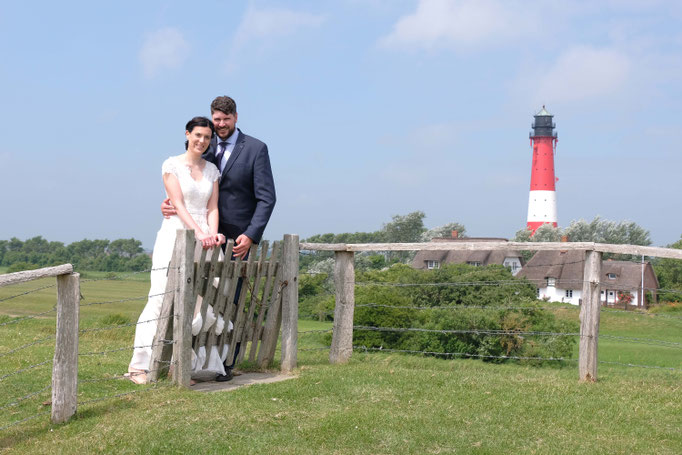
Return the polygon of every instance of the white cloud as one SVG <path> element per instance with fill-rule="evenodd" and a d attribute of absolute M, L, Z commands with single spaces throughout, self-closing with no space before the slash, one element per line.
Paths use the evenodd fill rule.
<path fill-rule="evenodd" d="M 608 48 L 598 48 L 587 46 L 577 46 L 569 49 L 559 56 L 550 68 L 546 71 L 536 71 L 534 79 L 536 90 L 535 96 L 536 104 L 544 102 L 558 103 L 580 101 L 619 93 L 624 90 L 630 77 L 632 64 L 629 57 L 616 49 Z"/>
<path fill-rule="evenodd" d="M 233 44 L 233 50 L 238 50 L 253 42 L 258 42 L 263 43 L 273 39 L 291 35 L 302 28 L 309 27 L 316 27 L 322 24 L 325 20 L 325 16 L 302 12 L 298 12 L 285 9 L 278 9 L 274 8 L 266 9 L 257 9 L 249 7 L 235 33 Z"/>
<path fill-rule="evenodd" d="M 419 0 L 416 11 L 412 14 L 403 17 L 395 24 L 391 33 L 380 40 L 380 45 L 391 48 L 408 48 L 432 50 L 438 48 L 469 49 L 487 45 L 504 44 L 512 39 L 536 32 L 538 21 L 534 20 L 534 9 L 515 2 L 496 0 Z"/>
<path fill-rule="evenodd" d="M 148 35 L 139 53 L 138 57 L 143 69 L 144 74 L 148 78 L 153 78 L 161 71 L 167 69 L 174 69 L 180 67 L 184 62 L 189 54 L 190 47 L 179 30 L 174 28 L 163 28 Z"/>

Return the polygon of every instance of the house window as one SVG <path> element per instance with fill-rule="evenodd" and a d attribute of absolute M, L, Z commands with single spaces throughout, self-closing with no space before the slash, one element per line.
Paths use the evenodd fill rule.
<path fill-rule="evenodd" d="M 616 277 L 616 274 L 614 273 L 608 273 L 607 276 L 610 279 L 614 279 L 615 281 Z"/>
<path fill-rule="evenodd" d="M 609 291 L 608 295 L 610 296 L 608 297 L 612 297 L 614 296 L 614 292 L 613 291 Z"/>
<path fill-rule="evenodd" d="M 439 269 L 440 265 L 438 261 L 428 260 L 426 262 L 427 269 Z"/>
<path fill-rule="evenodd" d="M 550 287 L 554 287 L 556 283 L 556 279 L 554 278 L 547 278 L 547 286 Z"/>
<path fill-rule="evenodd" d="M 478 267 L 482 265 L 481 262 L 477 261 L 468 261 L 467 264 L 469 265 Z"/>
<path fill-rule="evenodd" d="M 536 290 L 536 294 L 539 299 L 540 296 L 540 290 L 538 287 Z"/>
<path fill-rule="evenodd" d="M 568 298 L 572 298 L 573 296 L 573 290 L 568 289 L 568 290 L 565 291 L 565 296 Z"/>

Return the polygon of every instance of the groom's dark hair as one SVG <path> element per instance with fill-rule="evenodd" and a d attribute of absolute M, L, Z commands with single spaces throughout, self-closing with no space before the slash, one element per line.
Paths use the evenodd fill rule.
<path fill-rule="evenodd" d="M 198 116 L 191 119 L 186 125 L 186 131 L 190 132 L 196 127 L 209 127 L 212 132 L 212 137 L 215 133 L 215 128 L 213 122 L 207 118 L 202 116 Z M 188 145 L 188 141 L 185 141 L 185 148 L 187 151 Z"/>
<path fill-rule="evenodd" d="M 212 101 L 211 106 L 211 115 L 216 111 L 220 111 L 227 115 L 236 114 L 236 102 L 231 98 L 227 96 L 219 96 Z"/>

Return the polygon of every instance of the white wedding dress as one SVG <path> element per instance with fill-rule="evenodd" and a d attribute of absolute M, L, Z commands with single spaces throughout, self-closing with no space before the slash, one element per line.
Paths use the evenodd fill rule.
<path fill-rule="evenodd" d="M 149 370 L 153 341 L 157 328 L 157 322 L 160 315 L 164 294 L 166 290 L 168 266 L 172 257 L 177 229 L 188 229 L 179 217 L 175 215 L 164 219 L 155 241 L 152 260 L 151 284 L 147 303 L 140 316 L 136 328 L 134 343 L 135 348 L 130 364 L 130 370 Z M 183 163 L 182 157 L 169 157 L 162 165 L 162 174 L 172 174 L 177 177 L 182 191 L 185 205 L 193 219 L 203 232 L 208 232 L 207 205 L 213 189 L 214 182 L 220 178 L 220 173 L 214 163 L 206 162 L 201 180 L 197 181 L 192 178 L 189 167 Z M 207 355 L 204 347 L 200 347 L 198 353 L 192 352 L 192 378 L 214 378 L 216 374 L 225 374 L 223 362 L 227 352 L 227 346 L 223 345 L 221 354 L 215 345 L 211 350 L 207 367 L 203 368 Z M 214 330 L 216 334 L 222 333 L 224 322 L 222 316 L 216 317 L 211 305 L 208 305 L 206 315 L 206 320 L 202 321 L 201 314 L 196 314 L 192 323 L 192 334 L 195 336 L 204 331 Z M 201 253 L 201 243 L 197 242 L 194 260 L 198 260 Z M 233 324 L 229 321 L 230 331 Z"/>

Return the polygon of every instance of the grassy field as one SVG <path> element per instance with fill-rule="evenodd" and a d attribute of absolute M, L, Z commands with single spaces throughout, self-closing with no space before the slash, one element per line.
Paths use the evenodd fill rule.
<path fill-rule="evenodd" d="M 66 425 L 49 424 L 49 389 L 10 407 L 14 400 L 50 385 L 50 363 L 0 380 L 0 427 L 40 413 L 45 414 L 0 431 L 0 449 L 4 453 L 274 453 L 278 454 L 509 453 L 682 453 L 682 314 L 666 318 L 606 310 L 601 316 L 601 334 L 639 338 L 638 343 L 606 338 L 599 340 L 599 354 L 602 361 L 675 368 L 679 371 L 627 367 L 609 364 L 600 364 L 598 384 L 582 384 L 577 381 L 577 361 L 562 367 L 533 367 L 517 363 L 495 364 L 472 360 L 446 360 L 405 355 L 355 353 L 347 366 L 329 366 L 326 351 L 300 350 L 296 380 L 210 394 L 176 389 L 167 385 L 136 387 L 130 382 L 108 378 L 126 371 L 130 350 L 80 357 L 80 405 L 77 417 Z M 110 327 L 136 321 L 145 299 L 121 301 L 146 295 L 149 283 L 144 275 L 134 275 L 125 280 L 86 281 L 106 276 L 91 275 L 82 282 L 83 306 L 81 310 L 81 328 L 102 329 L 81 335 L 80 351 L 83 355 L 131 346 L 135 327 Z M 55 315 L 51 314 L 0 327 L 0 377 L 52 358 Z M 1 299 L 55 283 L 52 279 L 0 289 L 0 323 L 53 308 L 56 288 L 50 287 L 9 300 Z M 325 334 L 303 334 L 298 343 L 302 350 L 326 346 Z M 331 324 L 300 320 L 300 331 L 329 328 Z M 651 339 L 678 343 L 668 348 L 644 343 Z M 557 310 L 561 318 L 578 318 L 577 310 Z M 36 345 L 14 353 L 10 350 L 37 341 Z"/>

